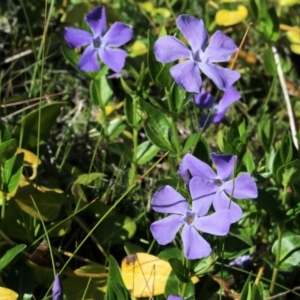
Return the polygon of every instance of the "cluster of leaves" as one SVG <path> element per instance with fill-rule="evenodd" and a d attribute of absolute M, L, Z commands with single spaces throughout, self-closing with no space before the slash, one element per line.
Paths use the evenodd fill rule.
<path fill-rule="evenodd" d="M 81 72 L 77 67 L 81 54 L 67 47 L 63 38 L 63 27 L 78 27 L 88 30 L 87 25 L 82 21 L 87 13 L 98 4 L 91 1 L 31 1 L 30 6 L 21 0 L 11 0 L 1 5 L 0 26 L 1 33 L 0 62 L 1 89 L 0 162 L 1 217 L 0 228 L 0 296 L 5 295 L 11 299 L 40 299 L 49 297 L 55 274 L 60 273 L 65 299 L 129 299 L 133 297 L 156 297 L 160 299 L 180 293 L 184 299 L 209 299 L 220 292 L 226 297 L 237 297 L 238 292 L 240 299 L 264 299 L 271 294 L 292 292 L 295 300 L 299 297 L 300 229 L 299 225 L 300 159 L 295 138 L 289 131 L 289 125 L 278 77 L 278 70 L 272 50 L 274 44 L 277 48 L 296 119 L 298 119 L 299 75 L 284 47 L 289 38 L 287 30 L 298 33 L 299 7 L 296 2 L 287 7 L 282 0 L 277 8 L 267 1 L 251 0 L 240 9 L 236 3 L 217 2 L 213 6 L 185 1 L 113 1 L 106 8 L 109 22 L 121 21 L 132 26 L 136 38 L 128 46 L 128 58 L 124 72 L 116 79 L 109 79 L 110 71 L 104 66 L 97 72 Z M 185 196 L 186 191 L 176 174 L 180 160 L 188 151 L 209 164 L 211 151 L 236 155 L 240 159 L 235 172 L 246 171 L 256 178 L 259 194 L 256 200 L 239 203 L 244 211 L 243 219 L 231 228 L 229 235 L 221 242 L 208 238 L 216 250 L 211 256 L 188 264 L 183 263 L 179 239 L 165 249 L 157 245 L 149 230 L 150 224 L 159 217 L 148 209 L 148 201 L 158 188 L 167 184 L 176 188 Z M 254 22 L 236 65 L 241 77 L 238 87 L 243 99 L 233 109 L 224 125 L 212 126 L 203 134 L 198 131 L 199 110 L 191 103 L 192 96 L 174 83 L 170 73 L 173 63 L 159 64 L 152 50 L 157 38 L 171 32 L 180 37 L 174 26 L 174 21 L 182 12 L 203 19 L 212 33 L 220 26 L 227 26 L 237 44 L 246 30 L 245 22 Z M 250 265 L 243 270 L 227 268 L 230 261 L 235 260 L 246 253 L 250 254 Z M 298 39 L 290 47 L 295 50 Z M 238 18 L 229 14 L 239 12 Z M 163 274 L 154 272 L 163 269 Z M 204 84 L 210 88 L 209 80 Z"/>

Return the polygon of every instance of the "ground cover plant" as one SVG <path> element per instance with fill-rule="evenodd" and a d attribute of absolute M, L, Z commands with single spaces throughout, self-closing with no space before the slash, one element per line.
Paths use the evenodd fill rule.
<path fill-rule="evenodd" d="M 136 1 L 132 0 L 98 1 L 87 0 L 39 1 L 9 0 L 0 4 L 0 74 L 1 82 L 0 164 L 1 219 L 0 224 L 0 299 L 243 299 L 300 299 L 300 206 L 299 105 L 300 59 L 300 1 L 294 0 L 266 1 L 262 0 L 236 1 Z"/>

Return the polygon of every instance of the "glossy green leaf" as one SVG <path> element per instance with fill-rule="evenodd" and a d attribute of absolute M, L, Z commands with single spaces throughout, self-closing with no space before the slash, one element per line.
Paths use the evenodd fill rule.
<path fill-rule="evenodd" d="M 77 70 L 78 70 L 78 66 L 77 66 L 79 59 L 79 55 L 72 49 L 68 48 L 64 46 L 61 46 L 60 49 L 63 55 L 68 62 Z"/>
<path fill-rule="evenodd" d="M 0 259 L 0 272 L 9 265 L 12 260 L 27 247 L 27 246 L 23 244 L 18 244 L 20 245 L 17 245 L 7 251 L 6 252 Z"/>
<path fill-rule="evenodd" d="M 188 271 L 183 265 L 181 261 L 177 258 L 171 258 L 168 260 L 172 268 L 172 269 L 176 276 L 181 282 L 186 283 L 190 281 L 190 280 L 188 276 Z"/>
<path fill-rule="evenodd" d="M 245 152 L 245 153 L 242 160 L 243 160 L 243 162 L 246 168 L 248 173 L 251 174 L 252 174 L 255 169 L 256 169 L 256 165 L 253 159 L 251 154 L 249 153 L 251 152 Z"/>
<path fill-rule="evenodd" d="M 90 86 L 90 94 L 92 103 L 97 106 L 100 107 L 104 108 L 111 99 L 113 95 L 113 93 L 109 82 L 108 81 L 106 76 L 102 76 L 98 79 L 95 79 L 91 81 Z"/>
<path fill-rule="evenodd" d="M 173 83 L 172 87 L 171 88 L 170 94 L 169 96 L 172 109 L 173 107 L 173 112 L 180 113 L 181 113 L 185 100 L 186 93 L 184 89 L 183 89 L 177 84 Z"/>
<path fill-rule="evenodd" d="M 116 119 L 111 121 L 108 126 L 108 135 L 110 140 L 114 140 L 117 137 L 125 130 L 126 126 L 126 125 L 121 118 L 120 119 Z"/>
<path fill-rule="evenodd" d="M 17 143 L 16 139 L 12 139 L 5 141 L 0 144 L 0 162 L 2 165 L 4 164 L 6 160 L 8 160 L 13 157 L 17 149 Z"/>
<path fill-rule="evenodd" d="M 172 84 L 173 80 L 170 73 L 170 69 L 173 65 L 173 63 L 167 63 L 169 64 L 164 64 L 163 67 L 158 75 L 157 74 L 156 81 L 159 86 L 160 86 L 164 87 L 168 89 L 170 89 Z"/>
<path fill-rule="evenodd" d="M 75 270 L 74 271 L 75 274 L 80 277 L 101 278 L 107 278 L 107 276 L 106 267 L 102 265 L 90 264 L 89 265 L 85 265 Z"/>
<path fill-rule="evenodd" d="M 158 83 L 156 80 L 156 79 L 162 68 L 162 64 L 161 64 L 156 60 L 153 49 L 153 46 L 155 42 L 155 38 L 151 32 L 152 31 L 148 30 L 148 46 L 149 48 L 147 58 L 148 62 L 148 66 L 151 78 L 154 83 L 158 85 Z"/>
<path fill-rule="evenodd" d="M 38 140 L 38 128 L 40 128 L 40 141 L 47 139 L 50 133 L 51 127 L 55 124 L 56 120 L 60 113 L 61 108 L 66 104 L 63 102 L 52 102 L 51 104 L 47 104 L 42 107 L 39 113 L 39 109 L 32 111 L 23 117 L 13 131 L 13 136 L 19 141 L 23 136 L 22 143 L 23 148 L 27 148 L 27 146 L 33 148 L 37 146 Z M 41 116 L 39 124 L 39 115 Z"/>
<path fill-rule="evenodd" d="M 142 107 L 146 114 L 147 118 L 144 122 L 144 126 L 147 136 L 152 143 L 158 147 L 164 150 L 169 150 L 173 151 L 173 148 L 171 144 L 172 132 L 172 128 L 171 123 L 167 116 L 159 110 L 155 108 L 151 105 L 143 101 L 142 102 Z"/>
<path fill-rule="evenodd" d="M 267 11 L 264 18 L 264 23 L 261 27 L 263 28 L 263 32 L 264 34 L 270 41 L 275 42 L 277 41 L 280 35 L 279 28 L 280 21 L 279 20 L 275 7 L 271 6 Z"/>
<path fill-rule="evenodd" d="M 128 291 L 123 282 L 119 266 L 115 259 L 111 256 L 109 256 L 109 275 L 107 283 L 107 291 L 105 299 L 108 300 L 129 300 L 132 298 L 131 297 Z"/>
<path fill-rule="evenodd" d="M 150 141 L 146 141 L 138 145 L 137 152 L 137 161 L 138 165 L 142 165 L 148 162 L 159 152 L 160 148 L 155 145 L 152 145 Z"/>
<path fill-rule="evenodd" d="M 133 126 L 137 126 L 139 123 L 141 119 L 141 111 L 140 107 L 139 98 L 137 95 L 133 94 L 129 95 L 126 95 L 124 108 L 126 119 L 129 125 Z"/>
<path fill-rule="evenodd" d="M 241 293 L 240 300 L 250 300 L 252 297 L 252 293 L 251 282 L 252 274 L 250 273 L 248 277 L 246 282 L 245 282 Z"/>
<path fill-rule="evenodd" d="M 297 266 L 300 262 L 300 235 L 295 235 L 291 234 L 293 235 L 284 236 L 282 239 L 280 255 L 280 264 L 279 269 L 284 270 L 288 271 L 292 266 Z M 278 246 L 278 239 L 273 245 L 272 249 L 272 253 L 277 256 Z"/>
<path fill-rule="evenodd" d="M 19 153 L 15 155 L 10 159 L 6 161 L 4 168 L 3 178 L 1 178 L 1 179 L 3 186 L 3 192 L 6 193 L 10 193 L 14 191 L 18 186 L 19 185 L 23 169 L 23 161 L 24 155 L 23 153 Z"/>
<path fill-rule="evenodd" d="M 2 143 L 11 139 L 11 135 L 4 124 L 3 124 L 1 120 L 0 123 L 0 144 L 2 144 Z M 6 102 L 7 103 L 8 103 L 7 99 Z M 16 100 L 19 101 L 19 100 L 20 99 Z"/>
<path fill-rule="evenodd" d="M 172 258 L 182 259 L 182 251 L 180 249 L 176 248 L 167 248 L 160 252 L 158 255 L 159 258 L 167 261 Z"/>
<path fill-rule="evenodd" d="M 258 126 L 258 130 L 259 136 L 265 151 L 268 152 L 269 152 L 273 144 L 274 138 L 275 137 L 274 122 L 270 117 L 268 114 L 265 114 L 262 119 L 259 123 Z"/>

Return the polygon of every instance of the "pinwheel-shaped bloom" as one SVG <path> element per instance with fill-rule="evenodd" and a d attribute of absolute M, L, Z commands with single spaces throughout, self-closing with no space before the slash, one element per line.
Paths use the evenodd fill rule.
<path fill-rule="evenodd" d="M 97 59 L 99 55 L 104 64 L 117 73 L 123 68 L 125 63 L 126 51 L 119 49 L 111 48 L 114 47 L 119 47 L 131 40 L 133 36 L 133 30 L 128 26 L 120 22 L 115 22 L 106 33 L 106 27 L 107 25 L 105 9 L 104 7 L 96 7 L 86 15 L 85 20 L 91 29 L 92 34 L 84 30 L 72 28 L 65 28 L 65 32 L 64 36 L 66 41 L 72 48 L 76 48 L 88 45 L 88 46 L 84 51 L 78 64 L 78 68 L 84 71 L 96 71 L 100 69 Z"/>
<path fill-rule="evenodd" d="M 54 283 L 52 289 L 52 299 L 55 300 L 62 300 L 63 298 L 63 290 L 60 278 L 58 274 L 56 274 L 55 277 Z"/>
<path fill-rule="evenodd" d="M 242 210 L 237 204 L 230 200 L 229 195 L 237 199 L 241 199 L 256 198 L 258 194 L 256 183 L 248 173 L 243 173 L 234 178 L 234 171 L 237 161 L 237 156 L 226 154 L 219 154 L 211 153 L 211 158 L 217 169 L 217 173 L 207 164 L 190 154 L 185 155 L 180 165 L 178 172 L 187 184 L 190 182 L 191 178 L 198 177 L 212 183 L 212 187 L 210 191 L 214 196 L 207 199 L 211 201 L 216 212 L 228 208 L 230 211 L 230 219 L 231 223 L 237 222 L 242 216 Z"/>
<path fill-rule="evenodd" d="M 194 96 L 194 101 L 197 107 L 204 109 L 209 109 L 209 110 L 213 108 L 213 112 L 209 115 L 208 113 L 200 118 L 199 125 L 200 129 L 202 129 L 205 123 L 205 129 L 212 123 L 220 123 L 223 119 L 230 105 L 239 100 L 241 96 L 239 92 L 232 87 L 227 89 L 217 105 L 215 103 L 215 99 L 210 93 L 206 92 L 202 92 Z"/>
<path fill-rule="evenodd" d="M 160 245 L 165 245 L 171 242 L 181 227 L 183 227 L 181 233 L 185 257 L 189 259 L 195 259 L 208 256 L 211 252 L 211 247 L 207 241 L 201 236 L 197 230 L 214 235 L 223 236 L 228 233 L 230 225 L 230 214 L 228 209 L 223 209 L 210 215 L 206 216 L 208 212 L 212 202 L 213 193 L 212 192 L 214 185 L 200 178 L 195 177 L 190 180 L 189 187 L 192 199 L 192 210 L 183 196 L 176 191 L 170 186 L 166 186 L 157 191 L 154 195 L 151 201 L 151 205 L 154 210 L 161 213 L 169 213 L 172 214 L 162 219 L 151 224 L 150 229 L 154 237 Z"/>
<path fill-rule="evenodd" d="M 204 26 L 203 21 L 188 15 L 180 15 L 176 21 L 177 26 L 186 39 L 190 43 L 191 50 L 183 43 L 178 39 L 172 36 L 165 36 L 158 39 L 154 45 L 154 51 L 156 58 L 159 62 L 166 63 L 172 62 L 179 59 L 185 59 L 185 61 L 171 67 L 170 71 L 173 78 L 182 88 L 189 92 L 199 93 L 202 85 L 202 80 L 200 74 L 200 70 L 216 84 L 219 89 L 225 90 L 232 86 L 240 77 L 239 73 L 235 71 L 215 65 L 214 63 L 225 62 L 229 60 L 232 54 L 236 52 L 238 48 L 230 38 L 218 30 L 212 36 L 208 45 L 208 34 Z"/>

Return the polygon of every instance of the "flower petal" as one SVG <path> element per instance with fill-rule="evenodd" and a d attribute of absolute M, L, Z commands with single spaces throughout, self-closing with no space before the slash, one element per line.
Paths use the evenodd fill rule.
<path fill-rule="evenodd" d="M 183 298 L 178 295 L 169 295 L 167 299 L 168 300 L 183 300 Z"/>
<path fill-rule="evenodd" d="M 55 276 L 54 283 L 52 289 L 52 300 L 59 300 L 63 299 L 63 289 L 60 277 L 57 273 Z"/>
<path fill-rule="evenodd" d="M 84 71 L 97 71 L 100 69 L 99 64 L 97 60 L 97 50 L 92 46 L 94 45 L 89 45 L 84 51 L 78 63 L 78 68 Z"/>
<path fill-rule="evenodd" d="M 183 158 L 180 164 L 178 172 L 183 179 L 186 183 L 189 183 L 190 179 L 195 176 L 206 179 L 211 180 L 209 179 L 214 179 L 217 177 L 215 173 L 211 167 L 188 152 Z"/>
<path fill-rule="evenodd" d="M 186 14 L 183 14 L 178 17 L 176 21 L 177 26 L 181 32 L 185 37 L 189 43 L 194 53 L 200 50 L 204 51 L 206 44 L 207 46 L 208 38 L 208 34 L 204 26 L 204 24 L 202 20 L 196 18 Z"/>
<path fill-rule="evenodd" d="M 100 36 L 102 37 L 104 34 L 106 30 L 106 25 L 107 25 L 105 8 L 98 6 L 100 7 L 96 7 L 92 10 L 86 15 L 85 19 L 87 23 L 91 29 L 95 37 Z"/>
<path fill-rule="evenodd" d="M 233 176 L 233 172 L 236 166 L 237 162 L 237 156 L 228 154 L 221 154 L 211 153 L 211 158 L 213 162 L 216 166 L 218 175 L 223 181 L 227 181 L 228 180 Z"/>
<path fill-rule="evenodd" d="M 100 58 L 103 62 L 106 65 L 111 69 L 117 73 L 121 71 L 125 65 L 126 51 L 125 51 L 121 49 L 114 49 L 106 47 L 104 47 L 99 49 L 99 54 Z"/>
<path fill-rule="evenodd" d="M 179 231 L 180 227 L 184 224 L 183 217 L 178 215 L 171 215 L 167 217 L 155 222 L 151 224 L 150 229 L 151 232 L 153 236 L 157 241 L 159 245 L 165 245 L 173 241 L 177 232 Z"/>
<path fill-rule="evenodd" d="M 232 201 L 230 201 L 230 198 L 222 191 L 221 191 L 216 194 L 214 199 L 213 200 L 213 205 L 216 212 L 220 210 L 229 209 L 230 213 L 230 223 L 234 223 L 238 221 L 242 218 L 243 213 L 242 210 L 239 205 Z"/>
<path fill-rule="evenodd" d="M 228 209 L 221 209 L 212 214 L 208 216 L 202 217 L 194 221 L 194 226 L 200 231 L 215 235 L 222 236 L 227 235 L 229 231 L 231 222 L 230 221 L 230 213 Z"/>
<path fill-rule="evenodd" d="M 215 123 L 220 123 L 223 119 L 227 110 L 223 110 L 225 111 L 222 111 L 218 113 L 213 114 L 212 119 L 212 121 L 210 122 Z"/>
<path fill-rule="evenodd" d="M 185 214 L 185 212 L 190 210 L 187 202 L 184 197 L 173 188 L 170 186 L 167 186 L 160 188 L 154 195 L 151 200 L 151 205 L 153 209 L 154 210 L 158 212 L 165 213 L 173 213 L 183 215 Z"/>
<path fill-rule="evenodd" d="M 216 84 L 217 87 L 222 90 L 225 90 L 232 86 L 240 77 L 240 74 L 236 71 L 231 70 L 227 68 L 223 68 L 215 65 L 213 64 L 201 62 L 197 64 L 199 65 L 201 71 Z"/>
<path fill-rule="evenodd" d="M 207 241 L 197 232 L 193 226 L 184 225 L 181 235 L 182 237 L 184 252 L 185 257 L 189 259 L 197 259 L 202 258 L 208 256 L 211 252 L 212 251 L 211 247 Z"/>
<path fill-rule="evenodd" d="M 65 28 L 64 33 L 64 37 L 68 44 L 71 48 L 76 48 L 84 46 L 92 43 L 92 35 L 88 32 L 84 30 L 72 28 Z"/>
<path fill-rule="evenodd" d="M 238 48 L 235 44 L 232 39 L 224 34 L 219 30 L 212 35 L 212 36 L 209 44 L 205 51 L 205 53 L 201 56 L 201 60 L 208 63 L 214 62 L 225 62 L 230 60 L 232 54 L 236 52 Z"/>
<path fill-rule="evenodd" d="M 172 36 L 166 36 L 159 38 L 155 43 L 153 49 L 154 47 L 154 53 L 157 61 L 164 63 L 168 63 L 183 58 L 191 58 L 192 54 L 190 50 L 188 49 L 186 45 L 176 38 Z"/>
<path fill-rule="evenodd" d="M 218 105 L 218 112 L 226 111 L 227 108 L 232 104 L 237 101 L 241 98 L 241 95 L 235 88 L 231 87 L 230 88 L 226 90 Z"/>
<path fill-rule="evenodd" d="M 232 194 L 233 197 L 238 199 L 257 198 L 258 194 L 257 186 L 255 182 L 251 176 L 247 173 L 242 173 L 244 174 L 241 174 L 236 178 L 225 183 L 224 186 L 224 191 L 230 195 Z"/>
<path fill-rule="evenodd" d="M 209 93 L 205 92 L 201 92 L 201 93 L 195 95 L 194 100 L 196 106 L 203 109 L 211 109 L 213 106 L 215 102 L 215 98 Z"/>
<path fill-rule="evenodd" d="M 216 187 L 213 183 L 201 178 L 197 177 L 193 177 L 190 181 L 189 184 L 189 188 L 192 199 L 193 207 L 193 212 L 196 212 L 198 217 L 200 216 L 204 216 L 208 213 L 209 209 L 212 204 L 216 191 Z"/>
<path fill-rule="evenodd" d="M 129 41 L 133 38 L 133 30 L 128 26 L 120 22 L 115 22 L 103 37 L 102 42 L 103 42 L 105 46 L 117 47 L 121 46 Z"/>
<path fill-rule="evenodd" d="M 194 61 L 190 60 L 188 60 L 171 67 L 170 71 L 173 78 L 175 82 L 188 92 L 200 93 L 198 92 L 200 91 L 202 84 L 202 80 L 200 76 L 200 72 L 198 66 Z"/>

